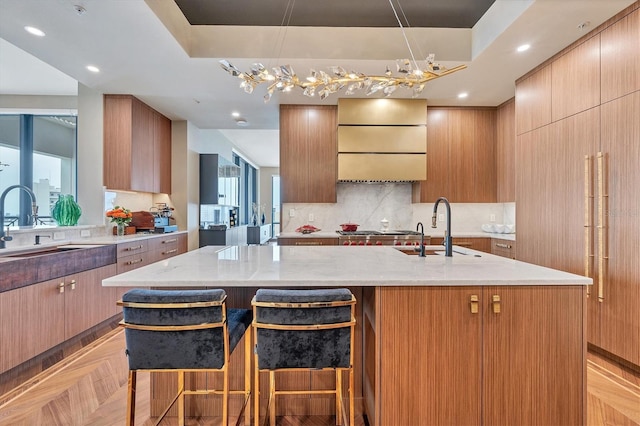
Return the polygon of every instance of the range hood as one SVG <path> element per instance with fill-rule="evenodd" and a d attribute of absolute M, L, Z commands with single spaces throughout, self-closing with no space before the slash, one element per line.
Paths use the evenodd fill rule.
<path fill-rule="evenodd" d="M 426 180 L 426 100 L 386 99 L 338 99 L 338 180 L 352 182 L 408 182 Z"/>

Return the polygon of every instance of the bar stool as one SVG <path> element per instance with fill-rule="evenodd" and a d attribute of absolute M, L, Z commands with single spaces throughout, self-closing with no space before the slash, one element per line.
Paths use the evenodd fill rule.
<path fill-rule="evenodd" d="M 137 371 L 162 372 L 178 372 L 177 394 L 158 419 L 156 426 L 178 400 L 178 419 L 180 426 L 184 425 L 185 407 L 185 395 L 221 394 L 223 398 L 222 425 L 228 425 L 228 399 L 230 394 L 244 394 L 245 424 L 250 424 L 250 408 L 246 407 L 250 397 L 251 353 L 251 334 L 249 330 L 252 317 L 251 309 L 226 309 L 226 292 L 220 289 L 196 290 L 163 290 L 133 289 L 124 294 L 118 305 L 123 306 L 124 318 L 120 325 L 125 328 L 126 350 L 129 366 L 127 413 L 126 425 L 134 425 L 135 411 L 136 375 Z M 243 390 L 229 390 L 229 356 L 244 335 L 245 339 L 245 384 Z M 223 376 L 223 389 L 185 390 L 185 372 L 221 372 Z"/>
<path fill-rule="evenodd" d="M 354 425 L 354 382 L 353 359 L 355 316 L 355 298 L 348 289 L 296 290 L 259 289 L 252 300 L 254 333 L 256 341 L 254 383 L 254 416 L 255 426 L 259 425 L 260 406 L 260 372 L 269 372 L 268 416 L 271 426 L 275 425 L 276 409 L 276 396 L 281 395 L 312 394 L 331 394 L 335 396 L 336 423 L 340 425 L 348 415 L 350 425 Z M 330 370 L 335 372 L 335 388 L 327 390 L 276 390 L 275 372 L 296 371 L 302 370 Z M 349 402 L 348 413 L 344 413 L 342 375 L 347 370 L 349 381 L 348 386 Z"/>

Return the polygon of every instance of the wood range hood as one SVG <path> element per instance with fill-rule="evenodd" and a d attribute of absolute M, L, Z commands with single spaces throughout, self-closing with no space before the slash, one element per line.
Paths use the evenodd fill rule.
<path fill-rule="evenodd" d="M 423 99 L 349 99 L 338 99 L 338 181 L 347 182 L 409 182 L 426 180 L 427 101 Z"/>

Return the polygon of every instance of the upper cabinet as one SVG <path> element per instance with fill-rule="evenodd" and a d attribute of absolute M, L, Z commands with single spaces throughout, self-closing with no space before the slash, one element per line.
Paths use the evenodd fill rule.
<path fill-rule="evenodd" d="M 171 121 L 167 118 L 131 95 L 104 95 L 104 167 L 103 182 L 107 189 L 136 191 L 167 194 L 171 192 Z"/>
<path fill-rule="evenodd" d="M 427 112 L 427 179 L 413 184 L 412 202 L 433 202 L 440 196 L 447 197 L 450 202 L 496 202 L 496 108 L 476 108 L 430 107 Z"/>
<path fill-rule="evenodd" d="M 200 205 L 214 204 L 232 206 L 239 206 L 239 196 L 241 168 L 217 154 L 200 154 Z"/>
<path fill-rule="evenodd" d="M 596 35 L 554 60 L 551 66 L 552 108 L 552 120 L 556 121 L 600 105 L 600 36 Z"/>
<path fill-rule="evenodd" d="M 640 90 L 640 8 L 601 32 L 601 56 L 602 64 L 606 64 L 606 71 L 601 74 L 602 103 L 607 102 L 633 92 Z"/>
<path fill-rule="evenodd" d="M 336 203 L 337 164 L 337 106 L 291 105 L 280 105 L 280 157 L 281 201 L 285 203 Z"/>
<path fill-rule="evenodd" d="M 515 93 L 516 93 L 515 107 L 517 112 L 516 117 L 516 132 L 518 135 L 551 123 L 551 66 L 545 66 L 534 73 L 517 82 Z"/>

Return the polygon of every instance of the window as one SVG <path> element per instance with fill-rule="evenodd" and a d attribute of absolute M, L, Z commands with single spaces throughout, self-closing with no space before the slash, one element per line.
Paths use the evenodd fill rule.
<path fill-rule="evenodd" d="M 58 194 L 70 194 L 76 197 L 76 116 L 38 115 L 23 114 L 21 115 L 0 115 L 0 193 L 5 191 L 8 187 L 19 184 L 30 187 L 36 196 L 38 208 L 39 223 L 51 223 L 51 210 L 58 198 Z M 2 226 L 26 225 L 30 224 L 31 206 L 28 195 L 22 191 L 14 190 L 5 195 L 5 215 Z M 21 198 L 25 200 L 21 203 Z"/>

